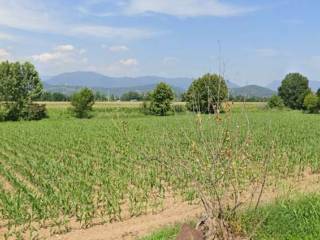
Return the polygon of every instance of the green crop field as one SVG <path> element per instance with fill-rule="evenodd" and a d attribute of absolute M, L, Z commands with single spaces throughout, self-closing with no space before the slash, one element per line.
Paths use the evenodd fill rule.
<path fill-rule="evenodd" d="M 0 222 L 4 230 L 1 234 L 10 234 L 14 226 L 30 226 L 35 223 L 35 228 L 49 226 L 66 232 L 70 220 L 78 222 L 84 227 L 89 226 L 97 220 L 107 222 L 120 219 L 126 214 L 137 216 L 150 209 L 161 209 L 163 200 L 167 191 L 183 196 L 186 200 L 194 199 L 193 190 L 188 184 L 190 175 L 175 175 L 175 166 L 183 160 L 196 161 L 193 144 L 200 142 L 197 124 L 199 116 L 189 113 L 183 113 L 165 117 L 146 116 L 133 107 L 114 108 L 100 107 L 95 108 L 94 118 L 85 120 L 75 119 L 69 116 L 65 107 L 57 107 L 49 108 L 50 118 L 37 122 L 5 122 L 0 124 Z M 234 107 L 231 114 L 222 115 L 222 118 L 230 118 L 228 125 L 229 131 L 240 135 L 230 147 L 234 149 L 245 134 L 250 131 L 251 140 L 246 152 L 257 162 L 262 161 L 266 154 L 272 149 L 271 171 L 275 174 L 286 174 L 309 167 L 316 171 L 320 168 L 320 153 L 319 149 L 320 129 L 320 120 L 318 115 L 309 115 L 296 111 L 265 111 L 262 105 L 248 105 L 245 109 L 239 104 Z M 204 137 L 214 149 L 218 140 L 219 124 L 228 124 L 216 121 L 214 116 L 201 115 Z M 197 156 L 201 156 L 203 149 L 199 143 L 199 152 Z"/>

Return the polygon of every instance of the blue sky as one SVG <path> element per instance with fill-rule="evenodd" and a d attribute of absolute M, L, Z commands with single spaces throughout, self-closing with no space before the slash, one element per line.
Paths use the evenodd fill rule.
<path fill-rule="evenodd" d="M 185 76 L 190 77 L 197 77 L 207 72 L 218 72 L 219 62 L 223 62 L 223 71 L 226 78 L 241 85 L 250 84 L 265 85 L 275 80 L 282 79 L 287 72 L 298 71 L 308 76 L 310 80 L 320 80 L 320 16 L 318 12 L 320 8 L 320 1 L 314 0 L 250 0 L 118 0 L 57 0 L 53 1 L 35 0 L 0 0 L 0 60 L 27 60 L 34 63 L 42 75 L 52 75 L 68 71 L 84 70 L 95 71 L 112 76 L 128 76 L 157 75 L 169 77 Z"/>

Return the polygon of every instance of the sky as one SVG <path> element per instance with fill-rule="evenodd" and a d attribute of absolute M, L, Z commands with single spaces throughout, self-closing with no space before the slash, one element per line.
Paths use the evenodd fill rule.
<path fill-rule="evenodd" d="M 0 60 L 19 61 L 29 61 L 34 63 L 42 76 L 50 76 L 64 72 L 79 71 L 94 71 L 111 76 L 137 76 L 154 75 L 166 77 L 198 77 L 208 72 L 224 73 L 225 78 L 240 85 L 253 84 L 266 85 L 273 81 L 283 79 L 288 72 L 300 72 L 313 81 L 320 81 L 320 1 L 314 0 L 145 0 L 0 0 Z"/>

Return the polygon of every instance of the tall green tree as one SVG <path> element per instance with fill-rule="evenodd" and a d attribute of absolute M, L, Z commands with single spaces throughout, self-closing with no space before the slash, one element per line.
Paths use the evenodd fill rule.
<path fill-rule="evenodd" d="M 7 61 L 0 63 L 0 100 L 4 105 L 5 113 L 3 114 L 5 119 L 7 120 L 32 119 L 31 115 L 27 112 L 31 109 L 37 108 L 37 105 L 33 104 L 33 100 L 38 99 L 42 93 L 43 87 L 38 73 L 35 68 L 32 64 L 28 62 L 22 63 L 19 62 L 11 63 Z M 45 111 L 45 107 L 41 106 L 41 111 Z"/>
<path fill-rule="evenodd" d="M 189 88 L 186 94 L 187 106 L 190 111 L 205 113 L 214 113 L 221 108 L 221 102 L 226 99 L 228 93 L 228 89 L 225 81 L 222 76 L 215 74 L 206 74 L 193 82 Z"/>
<path fill-rule="evenodd" d="M 95 102 L 95 99 L 94 94 L 92 90 L 88 88 L 83 88 L 78 92 L 74 93 L 71 97 L 71 105 L 73 106 L 72 110 L 77 118 L 87 118 L 91 115 L 88 114 L 92 111 L 92 108 Z"/>
<path fill-rule="evenodd" d="M 283 80 L 281 85 L 278 90 L 279 94 L 279 95 L 283 100 L 285 105 L 290 108 L 295 109 L 303 109 L 304 105 L 304 100 L 307 94 L 310 93 L 309 82 L 307 78 L 299 73 L 289 73 Z"/>
<path fill-rule="evenodd" d="M 172 108 L 171 104 L 174 99 L 174 93 L 171 87 L 165 83 L 161 82 L 156 87 L 150 95 L 151 100 L 149 110 L 150 108 L 150 113 L 155 115 L 164 116 L 168 114 L 172 109 Z"/>

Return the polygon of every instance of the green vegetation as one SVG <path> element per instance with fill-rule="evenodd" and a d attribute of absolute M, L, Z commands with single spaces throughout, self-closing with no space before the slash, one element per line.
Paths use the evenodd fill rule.
<path fill-rule="evenodd" d="M 253 239 L 259 239 L 270 240 L 274 239 L 281 240 L 296 240 L 319 239 L 320 233 L 320 196 L 318 195 L 301 196 L 297 199 L 279 201 L 260 208 L 256 211 L 252 210 L 243 214 L 241 221 L 246 231 L 251 233 L 255 232 Z"/>
<path fill-rule="evenodd" d="M 187 106 L 189 110 L 194 112 L 209 113 L 215 113 L 221 106 L 222 101 L 226 99 L 228 93 L 228 89 L 224 79 L 220 76 L 216 74 L 207 74 L 202 77 L 194 81 L 189 88 L 187 92 L 185 97 L 188 103 Z"/>
<path fill-rule="evenodd" d="M 74 94 L 71 97 L 71 105 L 73 106 L 72 110 L 77 118 L 88 118 L 89 116 L 89 112 L 91 111 L 95 101 L 93 91 L 87 88 L 85 88 Z"/>
<path fill-rule="evenodd" d="M 315 94 L 311 92 L 308 94 L 307 94 L 304 100 L 304 106 L 306 110 L 310 113 L 318 113 L 320 109 L 320 97 L 319 97 Z"/>
<path fill-rule="evenodd" d="M 149 236 L 139 239 L 142 240 L 175 240 L 176 237 L 180 229 L 181 225 L 177 225 L 172 227 L 167 227 L 160 230 L 154 233 Z"/>
<path fill-rule="evenodd" d="M 35 68 L 32 64 L 27 62 L 22 64 L 18 62 L 15 63 L 3 62 L 0 65 L 0 102 L 2 106 L 0 108 L 0 120 L 8 120 L 15 121 L 23 119 L 26 120 L 38 120 L 46 117 L 46 111 L 45 106 L 41 106 L 33 104 L 33 100 L 38 99 L 41 94 L 43 89 L 41 81 L 38 73 Z"/>
<path fill-rule="evenodd" d="M 276 93 L 270 89 L 263 87 L 255 85 L 250 85 L 246 86 L 237 88 L 234 88 L 230 90 L 230 94 L 235 98 L 241 96 L 247 98 L 245 99 L 252 98 L 268 98 L 272 96 L 272 95 Z"/>
<path fill-rule="evenodd" d="M 137 107 L 130 110 L 95 108 L 96 117 L 85 122 L 71 117 L 61 109 L 49 108 L 50 118 L 40 122 L 2 123 L 0 127 L 1 150 L 0 155 L 0 190 L 0 219 L 10 226 L 35 222 L 45 225 L 49 221 L 54 222 L 53 226 L 65 229 L 69 219 L 74 218 L 84 226 L 89 226 L 95 218 L 105 221 L 121 218 L 124 210 L 123 206 L 126 202 L 129 207 L 128 211 L 131 216 L 139 215 L 149 209 L 160 209 L 167 185 L 171 187 L 171 191 L 188 199 L 196 198 L 193 186 L 189 185 L 193 176 L 176 174 L 176 166 L 179 162 L 188 161 L 190 165 L 197 164 L 196 160 L 205 156 L 204 146 L 199 143 L 199 135 L 196 124 L 198 118 L 191 114 L 178 115 L 162 118 L 142 115 Z M 235 107 L 229 128 L 232 133 L 239 134 L 239 139 L 232 142 L 228 147 L 235 152 L 246 133 L 248 118 L 252 132 L 250 146 L 246 150 L 247 159 L 258 162 L 262 161 L 271 148 L 271 141 L 273 148 L 273 156 L 269 171 L 284 175 L 297 169 L 309 166 L 316 170 L 320 169 L 318 141 L 320 129 L 318 115 L 305 115 L 298 111 L 278 112 L 271 112 L 260 110 L 249 110 L 246 117 L 239 108 Z M 210 116 L 202 116 L 203 138 L 214 148 L 219 135 L 217 122 Z"/>
<path fill-rule="evenodd" d="M 320 127 L 318 115 L 305 115 L 298 111 L 267 111 L 264 103 L 239 105 L 225 102 L 229 91 L 221 75 L 207 74 L 193 82 L 184 97 L 188 105 L 173 103 L 175 95 L 170 86 L 160 82 L 148 96 L 150 102 L 138 107 L 94 107 L 95 96 L 102 100 L 106 97 L 85 87 L 71 96 L 71 109 L 76 118 L 95 118 L 82 121 L 71 117 L 67 102 L 63 106 L 50 107 L 49 119 L 39 122 L 4 123 L 0 125 L 0 221 L 6 228 L 5 238 L 11 237 L 21 238 L 22 233 L 48 227 L 57 233 L 68 232 L 70 220 L 78 222 L 82 227 L 88 227 L 97 222 L 104 223 L 116 220 L 122 220 L 124 216 L 137 216 L 151 210 L 156 211 L 162 209 L 163 201 L 168 193 L 181 197 L 185 200 L 202 202 L 209 217 L 208 222 L 220 225 L 220 229 L 210 234 L 219 237 L 229 229 L 228 222 L 238 216 L 239 194 L 254 184 L 261 187 L 261 194 L 268 176 L 283 178 L 300 173 L 307 167 L 315 171 L 320 171 L 320 154 L 318 146 Z M 45 118 L 47 114 L 45 105 L 35 104 L 32 100 L 41 99 L 42 87 L 38 74 L 32 65 L 6 62 L 0 65 L 0 120 L 39 120 Z M 293 109 L 306 109 L 311 113 L 319 112 L 319 96 L 310 91 L 307 78 L 297 73 L 287 75 L 279 90 L 279 96 L 272 96 L 268 103 L 269 108 L 281 108 L 285 105 Z M 254 216 L 249 211 L 242 219 L 246 226 L 262 219 L 263 226 L 256 236 L 266 238 L 275 232 L 276 221 L 288 221 L 292 218 L 262 218 L 268 206 L 260 209 Z M 157 233 L 151 239 L 173 238 L 178 227 Z M 140 100 L 144 97 L 134 91 L 123 96 L 122 100 Z M 66 100 L 64 94 L 45 94 L 42 98 Z M 267 209 L 272 212 L 276 210 L 291 215 L 280 206 Z M 290 230 L 284 236 L 290 236 L 298 233 Z M 221 108 L 226 114 L 211 115 L 207 113 L 220 113 Z M 302 206 L 299 202 L 294 204 L 298 209 Z M 296 231 L 304 231 L 303 224 Z M 245 230 L 253 232 L 249 225 Z M 155 115 L 147 117 L 144 113 Z M 303 218 L 295 213 L 298 218 Z"/>
<path fill-rule="evenodd" d="M 286 106 L 293 109 L 303 109 L 303 104 L 305 96 L 311 91 L 309 87 L 309 82 L 307 78 L 299 73 L 289 73 L 282 82 L 282 84 L 279 89 L 279 96 L 283 99 L 285 106 Z"/>
<path fill-rule="evenodd" d="M 122 101 L 131 101 L 133 100 L 138 101 L 142 101 L 144 98 L 144 94 L 141 94 L 137 92 L 133 91 L 129 91 L 129 92 L 123 94 L 120 99 Z"/>
<path fill-rule="evenodd" d="M 273 239 L 282 240 L 299 240 L 318 239 L 320 235 L 320 195 L 312 194 L 307 196 L 302 196 L 292 199 L 279 200 L 275 202 L 270 203 L 266 206 L 262 206 L 256 210 L 247 210 L 243 212 L 237 221 L 237 225 L 240 225 L 243 230 L 245 235 L 252 236 L 252 240 L 275 240 Z M 155 232 L 149 236 L 141 239 L 142 240 L 174 240 L 180 230 L 179 225 L 167 227 Z"/>
<path fill-rule="evenodd" d="M 170 86 L 163 82 L 158 84 L 154 90 L 150 94 L 150 98 L 151 100 L 149 108 L 149 112 L 154 115 L 165 116 L 171 111 L 172 111 L 172 102 L 174 99 L 174 93 Z"/>
<path fill-rule="evenodd" d="M 269 99 L 268 103 L 268 107 L 272 109 L 275 108 L 282 109 L 284 107 L 284 103 L 281 97 L 277 96 L 278 95 L 274 95 Z"/>

